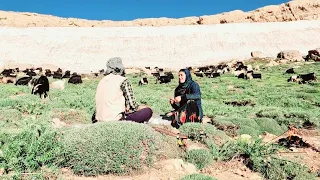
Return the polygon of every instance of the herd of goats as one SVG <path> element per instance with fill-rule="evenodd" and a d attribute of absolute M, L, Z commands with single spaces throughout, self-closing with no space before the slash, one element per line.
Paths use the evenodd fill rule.
<path fill-rule="evenodd" d="M 262 74 L 261 74 L 259 66 L 252 67 L 252 65 L 245 65 L 243 61 L 232 62 L 228 63 L 220 64 L 216 66 L 213 65 L 209 66 L 205 66 L 194 69 L 191 67 L 186 67 L 198 77 L 202 77 L 213 78 L 221 76 L 223 74 L 230 72 L 236 77 L 238 78 L 250 80 L 253 79 L 262 79 Z M 313 81 L 317 81 L 316 73 L 312 72 L 312 73 L 293 75 L 286 81 L 291 82 L 296 82 L 300 84 L 304 84 Z M 160 80 L 160 83 L 170 83 L 173 78 L 172 72 L 166 72 L 161 68 L 155 67 L 155 72 L 150 72 L 155 78 L 157 84 Z M 146 77 L 143 77 L 139 82 L 139 86 L 148 84 L 148 81 Z M 296 74 L 293 68 L 290 68 L 285 71 L 285 73 L 290 74 Z M 150 67 L 145 67 L 146 70 L 150 70 Z"/>
<path fill-rule="evenodd" d="M 55 71 L 52 72 L 50 69 L 45 69 L 45 71 L 40 67 L 35 69 L 33 68 L 22 70 L 18 68 L 10 69 L 4 69 L 1 73 L 0 82 L 5 84 L 12 83 L 16 85 L 22 85 L 32 87 L 32 91 L 31 93 L 35 95 L 39 94 L 42 99 L 47 98 L 50 88 L 59 89 L 64 89 L 65 85 L 65 79 L 68 79 L 68 83 L 75 84 L 82 84 L 82 76 L 75 72 L 71 74 L 70 70 L 63 72 L 61 68 L 59 68 Z M 49 83 L 48 77 L 51 77 L 58 80 L 51 83 Z M 93 73 L 96 77 L 103 73 L 101 70 L 100 73 Z"/>
<path fill-rule="evenodd" d="M 41 67 L 34 69 L 34 68 L 22 70 L 18 68 L 12 69 L 5 69 L 1 72 L 0 76 L 0 83 L 12 83 L 16 85 L 23 85 L 28 86 L 33 88 L 31 93 L 35 95 L 39 94 L 42 99 L 47 97 L 50 88 L 59 89 L 64 89 L 65 85 L 65 79 L 68 79 L 68 83 L 75 84 L 81 84 L 84 76 L 88 77 L 87 75 L 83 74 L 80 75 L 75 72 L 71 74 L 71 73 L 68 69 L 64 72 L 59 68 L 55 71 L 51 72 L 51 69 L 45 69 L 45 72 Z M 218 77 L 226 73 L 231 72 L 235 77 L 249 80 L 259 78 L 257 79 L 262 79 L 262 75 L 258 72 L 260 71 L 259 66 L 254 67 L 253 69 L 252 65 L 245 65 L 243 61 L 234 62 L 212 66 L 214 65 L 201 67 L 194 69 L 191 67 L 187 67 L 190 71 L 198 77 L 202 77 L 213 78 Z M 165 83 L 169 83 L 175 77 L 171 71 L 167 72 L 162 68 L 155 67 L 155 72 L 149 67 L 145 67 L 145 71 L 149 71 L 151 75 L 156 79 L 156 83 L 160 82 L 160 84 Z M 317 81 L 316 73 L 312 72 L 312 73 L 293 75 L 288 79 L 288 82 L 296 82 L 300 84 L 307 83 L 311 81 Z M 148 80 L 146 76 L 140 79 L 138 85 L 140 86 L 148 84 Z M 104 74 L 104 70 L 103 69 L 96 73 L 91 73 L 92 77 L 98 77 Z M 294 69 L 290 67 L 285 73 L 291 74 L 295 74 Z M 51 77 L 58 80 L 49 83 L 48 77 Z"/>

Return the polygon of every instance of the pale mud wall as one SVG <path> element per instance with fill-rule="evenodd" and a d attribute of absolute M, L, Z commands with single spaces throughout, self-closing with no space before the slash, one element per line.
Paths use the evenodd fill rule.
<path fill-rule="evenodd" d="M 40 27 L 19 28 L 5 27 L 0 27 L 0 61 L 4 62 L 12 60 L 16 62 L 38 65 L 45 64 L 52 64 L 72 70 L 81 71 L 87 71 L 105 68 L 106 61 L 111 57 L 118 56 L 122 58 L 125 66 L 143 67 L 148 66 L 154 67 L 155 66 L 172 68 L 177 69 L 188 66 L 196 66 L 208 64 L 214 64 L 223 61 L 235 59 L 249 59 L 251 51 L 262 51 L 266 56 L 274 57 L 282 50 L 299 50 L 302 54 L 306 54 L 308 50 L 320 47 L 320 20 L 313 20 L 311 21 L 277 22 L 271 23 L 242 23 L 194 26 L 175 26 L 153 27 L 124 27 L 90 28 L 80 27 L 72 28 L 52 27 L 48 28 Z"/>

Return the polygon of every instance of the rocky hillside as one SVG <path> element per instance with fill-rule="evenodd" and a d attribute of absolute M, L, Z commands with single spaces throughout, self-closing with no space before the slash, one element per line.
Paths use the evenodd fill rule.
<path fill-rule="evenodd" d="M 272 5 L 259 8 L 253 11 L 245 12 L 238 10 L 233 11 L 220 14 L 197 17 L 196 16 L 177 19 L 169 18 L 157 18 L 137 19 L 133 21 L 109 21 L 111 20 L 96 21 L 72 18 L 62 18 L 54 16 L 31 13 L 23 13 L 0 11 L 0 26 L 19 27 L 118 27 L 141 26 L 162 26 L 185 25 L 214 24 L 234 23 L 255 22 L 282 22 L 302 20 L 320 20 L 320 0 L 292 0 L 292 1 L 278 5 Z"/>

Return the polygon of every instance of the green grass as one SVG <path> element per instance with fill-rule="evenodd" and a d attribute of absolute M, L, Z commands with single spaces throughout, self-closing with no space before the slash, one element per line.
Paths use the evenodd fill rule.
<path fill-rule="evenodd" d="M 196 165 L 197 169 L 202 169 L 204 168 L 213 161 L 213 158 L 209 151 L 204 149 L 195 149 L 187 152 L 187 154 L 185 158 L 187 162 L 191 163 Z"/>
<path fill-rule="evenodd" d="M 56 166 L 58 162 L 51 159 L 59 160 L 52 151 L 50 144 L 55 145 L 63 144 L 63 151 L 68 151 L 67 161 L 61 162 L 64 166 L 68 166 L 77 174 L 93 175 L 111 173 L 124 173 L 139 170 L 144 166 L 148 166 L 156 153 L 156 147 L 160 145 L 164 138 L 159 140 L 151 129 L 141 124 L 122 123 L 110 125 L 91 125 L 91 117 L 95 107 L 95 93 L 99 78 L 76 85 L 67 84 L 64 91 L 51 89 L 46 103 L 42 103 L 39 96 L 31 95 L 30 87 L 0 84 L 0 134 L 3 138 L 0 150 L 1 166 L 16 172 L 41 172 L 41 164 Z M 224 125 L 235 125 L 240 127 L 235 133 L 242 134 L 249 134 L 256 138 L 265 131 L 279 136 L 285 131 L 290 123 L 300 127 L 304 121 L 311 121 L 320 127 L 320 82 L 300 85 L 296 83 L 287 83 L 288 75 L 283 73 L 290 65 L 282 65 L 273 67 L 262 69 L 262 80 L 255 79 L 250 81 L 239 79 L 230 74 L 225 74 L 220 77 L 211 79 L 205 78 L 199 78 L 192 74 L 193 79 L 199 83 L 201 90 L 204 115 L 214 118 L 217 123 Z M 149 84 L 145 86 L 137 86 L 141 75 L 127 75 L 133 86 L 137 101 L 151 107 L 155 114 L 163 114 L 171 110 L 168 99 L 173 96 L 173 92 L 178 83 L 177 77 L 169 84 L 155 84 L 154 78 L 149 77 Z M 225 146 L 220 147 L 217 145 L 226 144 L 230 139 L 225 132 L 218 130 L 213 125 L 187 124 L 180 128 L 181 132 L 190 135 L 195 135 L 194 139 L 208 146 L 213 159 L 227 160 L 228 154 L 233 155 L 234 151 L 238 152 L 241 147 L 235 146 L 229 148 L 225 155 L 221 155 Z M 58 118 L 68 124 L 77 124 L 77 126 L 54 131 L 51 127 L 51 118 Z M 320 62 L 315 64 L 303 65 L 295 70 L 298 73 L 314 72 L 320 75 Z M 37 138 L 35 129 L 27 129 L 31 127 L 42 127 L 48 130 L 46 136 Z M 224 104 L 231 101 L 250 101 L 253 106 L 235 106 Z M 145 147 L 135 146 L 138 142 L 149 140 L 147 145 L 149 151 L 144 152 Z M 55 142 L 51 134 L 63 132 L 60 139 Z M 202 130 L 208 137 L 203 141 L 196 133 Z M 285 174 L 290 174 L 289 170 L 299 165 L 289 163 Z M 270 167 L 258 171 L 264 174 L 270 174 Z M 24 161 L 19 157 L 21 153 L 31 157 Z M 166 146 L 175 142 L 174 137 L 166 142 Z M 199 158 L 189 156 L 197 164 Z M 142 152 L 145 159 L 138 159 Z M 129 149 L 125 147 L 123 143 L 129 143 Z M 103 149 L 108 149 L 108 152 L 100 153 Z M 279 160 L 275 160 L 271 163 L 279 164 Z M 47 151 L 42 145 L 48 145 Z M 256 64 L 262 63 L 257 61 L 251 63 Z M 181 153 L 177 151 L 172 155 Z M 48 143 L 44 138 L 49 138 Z M 94 159 L 94 155 L 99 157 Z"/>

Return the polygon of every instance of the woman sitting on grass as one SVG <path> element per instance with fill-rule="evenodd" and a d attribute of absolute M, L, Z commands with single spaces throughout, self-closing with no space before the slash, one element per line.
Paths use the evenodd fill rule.
<path fill-rule="evenodd" d="M 181 69 L 179 72 L 179 84 L 174 93 L 174 98 L 170 98 L 170 103 L 174 110 L 166 115 L 169 117 L 173 116 L 174 118 L 171 123 L 174 127 L 178 128 L 183 124 L 187 122 L 202 122 L 203 114 L 201 102 L 201 93 L 200 88 L 197 82 L 193 81 L 191 75 L 190 71 L 187 69 Z"/>
<path fill-rule="evenodd" d="M 108 121 L 112 121 L 123 120 L 132 121 L 140 123 L 147 122 L 151 118 L 153 113 L 151 108 L 143 105 L 139 105 L 136 101 L 132 88 L 131 84 L 125 76 L 125 69 L 122 62 L 122 58 L 116 57 L 110 59 L 107 63 L 106 76 L 102 79 L 100 81 L 97 88 L 95 98 L 96 106 L 96 110 L 92 118 L 93 123 L 97 122 Z"/>

